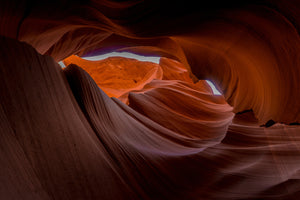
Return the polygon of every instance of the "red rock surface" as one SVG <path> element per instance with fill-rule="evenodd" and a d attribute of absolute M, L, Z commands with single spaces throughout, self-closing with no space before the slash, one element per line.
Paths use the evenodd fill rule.
<path fill-rule="evenodd" d="M 130 91 L 142 89 L 144 85 L 150 82 L 154 79 L 162 79 L 162 71 L 161 67 L 157 64 L 149 62 L 143 62 L 133 59 L 124 58 L 120 57 L 114 57 L 108 58 L 104 60 L 98 61 L 91 61 L 85 60 L 77 56 L 70 56 L 64 60 L 64 64 L 67 66 L 70 64 L 75 64 L 79 66 L 83 69 L 90 74 L 97 84 L 108 96 L 113 97 L 119 97 L 124 94 Z"/>
<path fill-rule="evenodd" d="M 133 1 L 119 2 L 102 0 L 80 1 L 4 1 L 0 5 L 0 109 L 0 199 L 207 199 L 298 199 L 300 192 L 300 95 L 299 31 L 300 25 L 300 5 L 298 0 L 246 1 L 235 3 L 231 0 L 222 2 L 210 1 L 198 6 L 192 0 L 180 3 L 164 1 Z M 162 56 L 159 64 L 152 64 L 124 58 L 111 58 L 98 62 L 86 61 L 76 56 L 101 54 L 110 51 L 128 51 L 146 55 Z M 210 79 L 221 89 L 224 96 L 215 96 L 203 79 Z M 62 60 L 69 66 L 62 70 L 56 62 Z"/>

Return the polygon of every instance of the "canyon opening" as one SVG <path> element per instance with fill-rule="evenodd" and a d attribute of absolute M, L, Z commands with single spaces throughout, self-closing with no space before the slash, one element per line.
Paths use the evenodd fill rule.
<path fill-rule="evenodd" d="M 300 192 L 300 57 L 300 0 L 246 0 L 238 2 L 232 0 L 222 1 L 185 1 L 133 0 L 125 1 L 103 0 L 67 0 L 61 1 L 1 0 L 0 12 L 0 199 L 49 200 L 89 199 L 118 200 L 199 200 L 263 199 L 268 200 L 298 199 Z"/>

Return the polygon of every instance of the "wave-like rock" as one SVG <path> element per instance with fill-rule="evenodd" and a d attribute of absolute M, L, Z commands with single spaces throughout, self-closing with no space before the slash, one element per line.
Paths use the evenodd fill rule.
<path fill-rule="evenodd" d="M 245 1 L 238 3 L 231 0 L 224 3 L 209 1 L 198 6 L 188 0 L 184 7 L 176 3 L 172 3 L 172 10 L 167 3 L 159 1 L 130 1 L 126 2 L 100 1 L 53 1 L 48 1 L 32 3 L 26 0 L 22 3 L 6 1 L 1 5 L 2 35 L 18 39 L 29 43 L 41 53 L 50 55 L 59 61 L 73 54 L 94 54 L 111 50 L 125 50 L 145 54 L 155 54 L 172 58 L 181 61 L 193 74 L 195 79 L 211 79 L 221 88 L 228 103 L 234 107 L 234 112 L 240 112 L 251 109 L 262 125 L 270 120 L 285 123 L 299 123 L 300 119 L 299 90 L 299 54 L 300 50 L 299 27 L 299 15 L 300 10 L 298 0 L 293 0 L 288 2 L 279 0 L 273 1 L 264 0 L 258 1 Z"/>
<path fill-rule="evenodd" d="M 102 91 L 88 74 L 76 65 L 70 65 L 63 71 L 50 57 L 38 55 L 29 45 L 2 38 L 0 43 L 8 48 L 0 52 L 2 64 L 7 63 L 6 67 L 1 68 L 1 126 L 2 139 L 1 180 L 2 187 L 1 197 L 7 199 L 123 199 L 190 199 L 207 198 L 211 199 L 252 198 L 291 198 L 298 192 L 299 180 L 299 130 L 299 126 L 275 125 L 270 128 L 259 127 L 256 119 L 247 113 L 235 115 L 234 123 L 230 125 L 233 114 L 230 107 L 221 96 L 214 96 L 210 93 L 195 90 L 195 86 L 190 83 L 167 80 L 156 81 L 152 83 L 162 87 L 152 87 L 144 93 L 130 93 L 129 98 L 130 104 L 137 112 L 115 98 L 111 99 Z"/>
<path fill-rule="evenodd" d="M 176 1 L 171 5 L 165 1 L 132 1 L 120 2 L 104 0 L 76 1 L 24 1 L 2 1 L 0 8 L 0 110 L 0 199 L 210 199 L 297 199 L 300 194 L 300 134 L 300 85 L 299 47 L 300 8 L 298 0 L 283 1 L 279 0 L 245 1 L 236 4 L 231 0 L 221 3 L 210 1 L 199 6 L 187 0 L 184 6 Z M 144 55 L 161 55 L 160 64 L 147 63 L 125 58 L 112 58 L 102 61 L 86 61 L 73 55 L 96 55 L 110 51 L 129 51 Z M 212 80 L 222 92 L 223 96 L 215 96 L 203 78 Z M 56 63 L 63 59 L 67 67 L 63 69 Z"/>

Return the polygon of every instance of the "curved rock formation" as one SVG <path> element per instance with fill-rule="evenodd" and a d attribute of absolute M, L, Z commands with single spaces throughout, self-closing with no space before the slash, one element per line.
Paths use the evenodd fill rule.
<path fill-rule="evenodd" d="M 138 60 L 119 57 L 114 57 L 99 61 L 91 61 L 85 60 L 77 56 L 70 56 L 64 60 L 64 64 L 67 66 L 70 64 L 75 64 L 79 66 L 90 74 L 92 78 L 96 81 L 97 85 L 110 97 L 119 97 L 128 92 L 134 90 L 138 90 L 143 88 L 145 84 L 149 83 L 154 79 L 162 79 L 162 70 L 160 66 L 154 63 L 137 61 Z"/>
<path fill-rule="evenodd" d="M 0 199 L 230 199 L 297 199 L 300 193 L 300 125 L 300 54 L 299 19 L 300 5 L 298 0 L 285 1 L 275 0 L 244 1 L 237 4 L 230 0 L 222 3 L 211 1 L 198 6 L 193 2 L 186 1 L 184 6 L 176 1 L 171 5 L 166 1 L 131 1 L 119 2 L 106 0 L 74 1 L 22 1 L 1 1 L 0 12 L 0 120 Z M 110 51 L 128 51 L 144 55 L 154 55 L 163 56 L 158 64 L 123 58 L 110 58 L 100 61 L 87 61 L 77 56 L 102 54 Z M 222 92 L 224 96 L 214 96 L 204 79 L 212 80 Z M 57 62 L 63 60 L 68 67 L 60 68 Z"/>

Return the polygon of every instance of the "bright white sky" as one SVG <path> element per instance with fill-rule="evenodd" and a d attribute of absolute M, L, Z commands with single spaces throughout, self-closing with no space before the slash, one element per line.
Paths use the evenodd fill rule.
<path fill-rule="evenodd" d="M 95 61 L 104 59 L 110 57 L 114 57 L 116 56 L 130 58 L 136 59 L 142 61 L 147 61 L 155 63 L 157 63 L 158 65 L 160 57 L 142 56 L 135 54 L 127 52 L 110 52 L 112 53 L 108 53 L 97 56 L 87 57 L 82 57 L 86 60 Z M 221 95 L 221 93 L 217 90 L 215 86 L 211 81 L 207 80 L 206 81 L 212 89 L 215 96 L 216 95 Z M 59 63 L 63 69 L 65 66 L 61 60 Z"/>
<path fill-rule="evenodd" d="M 159 64 L 160 57 L 142 56 L 135 54 L 127 52 L 110 52 L 112 53 L 108 53 L 97 56 L 89 57 L 82 57 L 86 60 L 94 61 L 99 60 L 105 59 L 105 58 L 118 56 L 121 57 L 131 58 L 136 59 L 142 61 L 147 61 Z"/>
<path fill-rule="evenodd" d="M 215 86 L 211 81 L 207 80 L 206 81 L 209 85 L 213 91 L 213 94 L 216 95 L 221 95 L 221 93 L 217 90 Z"/>

